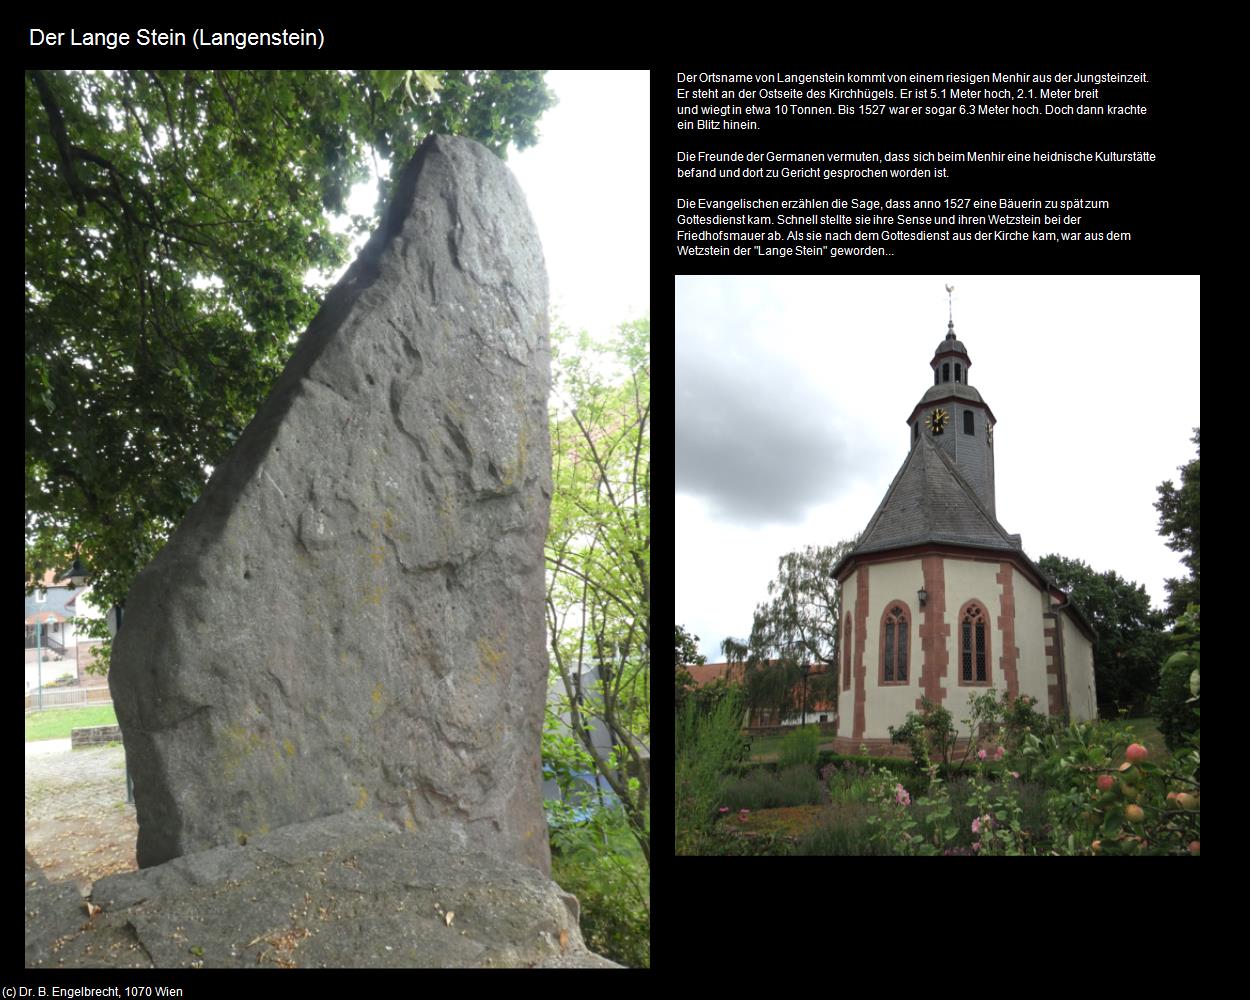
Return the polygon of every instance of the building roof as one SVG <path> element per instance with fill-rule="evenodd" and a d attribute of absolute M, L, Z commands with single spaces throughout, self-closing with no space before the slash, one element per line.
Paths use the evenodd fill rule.
<path fill-rule="evenodd" d="M 1009 534 L 986 508 L 950 458 L 932 443 L 928 435 L 920 434 L 861 538 L 859 545 L 843 561 L 858 555 L 927 543 L 942 543 L 1005 551 L 1022 554 L 1019 537 Z"/>
<path fill-rule="evenodd" d="M 961 382 L 944 382 L 933 385 L 925 392 L 917 406 L 922 406 L 930 402 L 941 398 L 954 397 L 970 401 L 985 406 L 984 402 L 978 390 L 971 386 Z"/>
<path fill-rule="evenodd" d="M 951 545 L 1012 555 L 1050 589 L 1062 609 L 1069 612 L 1091 641 L 1096 637 L 1090 623 L 1062 589 L 1024 552 L 1020 535 L 1009 533 L 986 508 L 952 460 L 923 433 L 918 438 L 861 537 L 860 543 L 833 568 L 832 575 L 840 578 L 844 567 L 859 556 L 929 544 Z"/>
<path fill-rule="evenodd" d="M 25 621 L 25 625 L 31 625 L 36 623 L 63 622 L 67 620 L 66 617 L 54 611 L 43 611 L 27 615 Z"/>
<path fill-rule="evenodd" d="M 723 677 L 729 679 L 727 675 L 731 667 L 730 663 L 718 663 L 714 664 L 707 664 L 685 665 L 684 669 L 690 673 L 697 688 L 701 687 Z M 735 667 L 736 680 L 741 680 L 741 665 Z"/>

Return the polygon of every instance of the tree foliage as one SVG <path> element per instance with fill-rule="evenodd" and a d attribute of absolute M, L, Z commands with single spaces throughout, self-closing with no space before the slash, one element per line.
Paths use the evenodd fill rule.
<path fill-rule="evenodd" d="M 694 691 L 694 678 L 684 667 L 688 664 L 703 664 L 706 658 L 698 652 L 699 636 L 689 634 L 682 625 L 676 625 L 675 640 L 675 709 L 679 711 L 686 698 Z"/>
<path fill-rule="evenodd" d="M 1098 573 L 1083 562 L 1051 554 L 1038 561 L 1040 568 L 1066 590 L 1094 628 L 1096 639 L 1094 646 L 1095 683 L 1100 715 L 1113 719 L 1120 707 L 1137 714 L 1144 711 L 1149 697 L 1156 689 L 1165 640 L 1163 614 L 1151 608 L 1149 596 L 1143 586 L 1120 578 L 1114 571 Z"/>
<path fill-rule="evenodd" d="M 344 262 L 349 236 L 330 231 L 327 211 L 342 212 L 345 196 L 379 154 L 402 166 L 428 132 L 459 134 L 479 140 L 502 156 L 509 141 L 523 148 L 536 142 L 536 120 L 553 101 L 539 72 L 317 72 L 144 70 L 87 72 L 31 71 L 25 79 L 25 324 L 26 574 L 29 581 L 64 566 L 80 551 L 92 570 L 96 604 L 122 603 L 135 575 L 150 560 L 199 494 L 208 474 L 250 420 L 318 306 L 323 287 L 305 283 L 305 272 L 328 272 Z M 355 217 L 356 231 L 372 229 L 375 218 Z M 378 205 L 386 204 L 389 182 L 382 183 Z"/>
<path fill-rule="evenodd" d="M 777 577 L 768 584 L 769 599 L 755 608 L 746 666 L 747 701 L 752 708 L 778 712 L 778 718 L 791 717 L 801 712 L 803 665 L 826 664 L 825 672 L 808 676 L 807 702 L 837 699 L 836 668 L 839 656 L 841 589 L 832 576 L 833 567 L 857 545 L 858 536 L 831 546 L 810 546 L 779 558 Z"/>
<path fill-rule="evenodd" d="M 1198 693 L 1200 665 L 1200 606 L 1192 604 L 1178 620 L 1169 638 L 1176 651 L 1166 661 L 1161 669 L 1159 689 L 1151 708 L 1169 749 L 1174 753 L 1191 740 L 1199 740 L 1200 718 Z"/>
<path fill-rule="evenodd" d="M 552 414 L 553 493 L 546 559 L 550 572 L 546 604 L 553 666 L 566 693 L 560 708 L 568 713 L 573 734 L 590 755 L 596 771 L 620 800 L 631 831 L 649 864 L 649 681 L 650 677 L 649 456 L 650 421 L 649 320 L 622 324 L 614 344 L 597 346 L 583 333 L 578 354 L 567 351 L 568 333 L 553 334 L 555 410 Z M 594 750 L 594 728 L 606 733 L 613 750 L 606 754 Z M 597 679 L 586 679 L 593 668 Z"/>
<path fill-rule="evenodd" d="M 1165 583 L 1168 596 L 1167 617 L 1175 618 L 1181 615 L 1189 604 L 1200 604 L 1200 462 L 1198 457 L 1180 468 L 1182 484 L 1178 491 L 1170 479 L 1157 487 L 1159 498 L 1154 505 L 1160 516 L 1159 534 L 1169 538 L 1168 547 L 1183 554 L 1181 561 L 1191 571 L 1188 579 L 1169 578 Z M 1200 443 L 1200 428 L 1195 428 L 1192 440 L 1197 448 Z"/>

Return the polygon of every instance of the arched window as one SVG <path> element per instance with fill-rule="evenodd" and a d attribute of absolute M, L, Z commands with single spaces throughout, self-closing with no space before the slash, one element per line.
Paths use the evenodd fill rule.
<path fill-rule="evenodd" d="M 950 362 L 945 362 L 942 367 L 942 382 L 950 382 Z"/>
<path fill-rule="evenodd" d="M 919 421 L 917 420 L 913 425 L 913 443 L 915 443 L 919 436 Z"/>
<path fill-rule="evenodd" d="M 959 620 L 960 684 L 983 685 L 990 683 L 990 632 L 988 615 L 980 601 L 970 601 L 962 608 Z"/>
<path fill-rule="evenodd" d="M 961 382 L 962 368 L 960 363 L 955 363 L 955 382 Z"/>
<path fill-rule="evenodd" d="M 851 663 L 852 627 L 849 610 L 845 616 L 842 638 L 844 671 L 843 680 L 843 690 L 850 690 Z"/>
<path fill-rule="evenodd" d="M 964 433 L 968 435 L 974 435 L 974 420 L 973 411 L 969 410 L 964 410 Z"/>
<path fill-rule="evenodd" d="M 935 366 L 934 370 L 935 374 L 935 385 L 939 384 L 940 378 L 940 374 L 937 368 Z"/>
<path fill-rule="evenodd" d="M 908 683 L 908 670 L 909 640 L 911 615 L 908 607 L 903 601 L 893 601 L 887 604 L 881 623 L 881 633 L 879 685 L 904 684 Z"/>

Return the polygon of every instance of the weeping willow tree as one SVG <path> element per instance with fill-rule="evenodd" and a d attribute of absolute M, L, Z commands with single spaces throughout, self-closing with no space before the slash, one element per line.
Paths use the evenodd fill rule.
<path fill-rule="evenodd" d="M 858 543 L 858 536 L 833 546 L 811 546 L 784 555 L 779 559 L 777 577 L 768 584 L 769 599 L 755 607 L 751 634 L 742 651 L 747 701 L 752 707 L 776 713 L 777 722 L 801 714 L 805 693 L 807 704 L 838 700 L 837 669 L 840 649 L 841 589 L 832 576 L 832 568 Z"/>

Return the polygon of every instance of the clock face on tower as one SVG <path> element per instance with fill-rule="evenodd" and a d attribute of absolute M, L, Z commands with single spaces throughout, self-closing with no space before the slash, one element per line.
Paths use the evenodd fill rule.
<path fill-rule="evenodd" d="M 933 434 L 941 434 L 943 431 L 949 419 L 948 413 L 943 409 L 938 408 L 933 410 L 927 417 L 926 424 Z"/>

